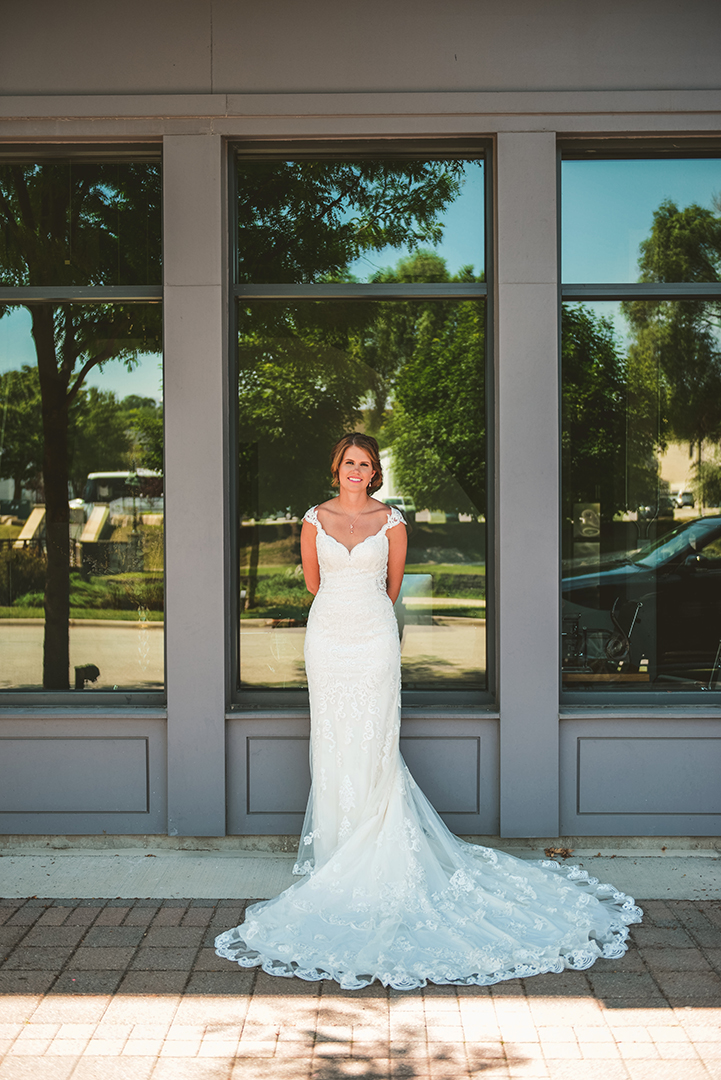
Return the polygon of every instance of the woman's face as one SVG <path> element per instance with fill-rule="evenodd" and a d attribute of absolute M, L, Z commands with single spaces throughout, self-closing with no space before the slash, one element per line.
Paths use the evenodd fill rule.
<path fill-rule="evenodd" d="M 374 471 L 370 456 L 362 448 L 351 445 L 343 456 L 340 463 L 338 476 L 340 490 L 351 492 L 365 491 L 374 476 Z"/>

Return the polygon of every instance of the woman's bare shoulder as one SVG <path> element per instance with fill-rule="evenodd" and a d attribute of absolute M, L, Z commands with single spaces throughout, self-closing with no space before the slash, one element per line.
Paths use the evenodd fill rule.
<path fill-rule="evenodd" d="M 332 513 L 337 513 L 337 497 L 332 497 L 332 498 L 316 506 L 316 511 L 324 511 Z"/>

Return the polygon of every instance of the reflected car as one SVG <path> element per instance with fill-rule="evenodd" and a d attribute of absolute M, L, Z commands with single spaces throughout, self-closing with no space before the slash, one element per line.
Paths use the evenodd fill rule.
<path fill-rule="evenodd" d="M 562 579 L 563 669 L 575 686 L 583 683 L 585 675 L 601 676 L 612 682 L 620 675 L 635 689 L 655 684 L 658 689 L 721 688 L 721 515 L 695 519 L 681 525 L 641 551 L 604 556 L 598 568 L 592 571 L 580 564 Z"/>

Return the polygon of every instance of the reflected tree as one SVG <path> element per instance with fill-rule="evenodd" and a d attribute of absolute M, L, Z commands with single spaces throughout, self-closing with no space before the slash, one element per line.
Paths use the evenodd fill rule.
<path fill-rule="evenodd" d="M 354 161 L 295 160 L 291 161 L 257 161 L 241 159 L 238 166 L 238 241 L 240 281 L 262 283 L 335 281 L 348 279 L 350 264 L 363 254 L 387 247 L 417 249 L 420 245 L 439 243 L 444 229 L 439 216 L 459 195 L 468 163 L 460 160 L 428 161 L 371 159 Z"/>
<path fill-rule="evenodd" d="M 563 515 L 567 521 L 572 519 L 574 502 L 600 502 L 603 519 L 610 520 L 617 511 L 626 508 L 627 496 L 624 480 L 626 457 L 627 411 L 627 370 L 626 359 L 616 342 L 610 321 L 596 316 L 584 306 L 564 304 L 562 313 L 563 426 L 562 447 L 564 474 L 563 496 L 564 500 Z"/>
<path fill-rule="evenodd" d="M 719 339 L 721 324 L 721 300 L 691 299 L 626 302 L 622 307 L 632 329 L 633 341 L 629 351 L 630 361 L 642 371 L 656 368 L 660 414 L 659 428 L 661 435 L 697 446 L 699 463 L 704 442 L 718 444 L 721 439 L 721 349 Z M 721 214 L 695 204 L 682 209 L 670 200 L 665 200 L 655 212 L 650 236 L 641 244 L 639 263 L 641 281 L 708 283 L 721 280 Z"/>
<path fill-rule="evenodd" d="M 378 376 L 369 421 L 392 448 L 394 474 L 397 485 L 418 507 L 477 516 L 485 513 L 485 418 L 484 395 L 485 305 L 479 301 L 381 303 L 360 352 Z M 388 282 L 480 281 L 469 266 L 452 278 L 443 259 L 434 253 L 422 251 L 400 261 L 395 269 L 378 274 L 373 280 Z"/>

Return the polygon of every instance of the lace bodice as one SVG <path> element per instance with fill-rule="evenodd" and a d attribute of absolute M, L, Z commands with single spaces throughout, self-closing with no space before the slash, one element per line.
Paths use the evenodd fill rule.
<path fill-rule="evenodd" d="M 391 508 L 386 522 L 376 533 L 369 536 L 349 550 L 346 546 L 325 531 L 317 514 L 317 505 L 306 512 L 303 519 L 317 528 L 316 548 L 321 576 L 321 589 L 327 591 L 331 589 L 346 590 L 353 587 L 354 578 L 360 589 L 367 589 L 371 581 L 380 590 L 385 591 L 386 585 L 388 550 L 387 531 L 404 522 L 403 516 L 395 507 Z"/>

